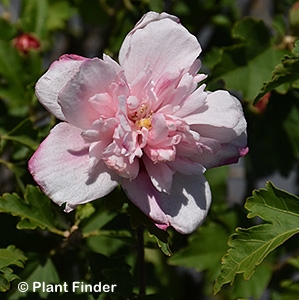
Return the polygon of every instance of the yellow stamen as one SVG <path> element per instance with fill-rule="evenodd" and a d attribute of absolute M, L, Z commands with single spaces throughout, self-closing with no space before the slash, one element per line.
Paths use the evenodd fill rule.
<path fill-rule="evenodd" d="M 139 127 L 144 127 L 148 129 L 149 131 L 151 128 L 151 118 L 143 118 L 138 120 L 134 123 Z"/>

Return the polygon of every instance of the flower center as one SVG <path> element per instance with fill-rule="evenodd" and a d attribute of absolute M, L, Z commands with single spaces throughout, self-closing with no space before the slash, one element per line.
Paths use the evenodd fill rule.
<path fill-rule="evenodd" d="M 129 117 L 135 124 L 137 126 L 141 128 L 144 127 L 150 130 L 152 126 L 151 124 L 151 120 L 153 113 L 153 111 L 149 109 L 149 107 L 147 104 L 143 103 L 138 107 L 138 108 L 130 111 L 129 113 Z M 132 97 L 134 101 L 134 98 L 136 98 L 131 96 L 130 98 L 131 102 L 131 106 L 132 106 Z"/>
<path fill-rule="evenodd" d="M 136 121 L 135 124 L 139 127 L 144 127 L 148 129 L 149 131 L 151 128 L 151 117 L 147 117 L 149 118 L 143 118 Z"/>

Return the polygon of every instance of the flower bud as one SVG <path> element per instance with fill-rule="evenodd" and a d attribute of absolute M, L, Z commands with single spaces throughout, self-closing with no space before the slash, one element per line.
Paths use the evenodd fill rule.
<path fill-rule="evenodd" d="M 27 33 L 23 33 L 13 39 L 13 46 L 19 51 L 24 54 L 27 54 L 29 50 L 34 49 L 39 49 L 40 47 L 40 43 L 38 39 L 34 36 L 30 34 Z"/>

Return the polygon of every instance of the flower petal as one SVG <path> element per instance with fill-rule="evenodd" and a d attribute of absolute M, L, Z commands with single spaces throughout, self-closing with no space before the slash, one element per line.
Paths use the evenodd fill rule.
<path fill-rule="evenodd" d="M 201 101 L 202 105 L 192 112 L 182 118 L 184 120 L 190 125 L 191 130 L 197 132 L 200 136 L 199 143 L 201 152 L 197 161 L 206 168 L 210 168 L 226 164 L 236 163 L 240 157 L 245 155 L 248 152 L 247 145 L 246 122 L 241 105 L 238 99 L 229 94 L 228 92 L 222 90 L 211 93 L 208 94 L 206 100 Z M 193 95 L 190 96 L 192 99 Z M 187 109 L 184 113 L 189 110 Z"/>
<path fill-rule="evenodd" d="M 97 58 L 95 58 L 84 61 L 81 65 L 78 72 L 71 78 L 69 80 L 65 86 L 60 92 L 58 96 L 62 111 L 67 121 L 74 126 L 84 129 L 90 128 L 92 123 L 99 117 L 99 114 L 89 101 L 95 95 L 109 92 L 110 85 L 116 80 L 118 80 L 115 70 L 109 63 Z"/>
<path fill-rule="evenodd" d="M 171 188 L 172 184 L 172 178 L 175 171 L 169 167 L 166 163 L 162 162 L 156 163 L 154 164 L 146 155 L 144 156 L 143 157 L 143 161 L 147 172 L 153 184 L 157 190 L 161 192 L 170 193 Z"/>
<path fill-rule="evenodd" d="M 80 56 L 74 55 L 62 55 L 59 60 L 52 63 L 48 71 L 40 78 L 36 84 L 36 95 L 39 100 L 46 108 L 50 112 L 59 119 L 64 121 L 65 117 L 58 102 L 58 95 L 61 90 L 66 84 L 72 76 L 77 73 L 82 63 L 88 59 Z"/>
<path fill-rule="evenodd" d="M 183 234 L 189 234 L 198 228 L 202 223 L 206 217 L 209 208 L 211 203 L 211 192 L 208 184 L 203 174 L 199 175 L 184 175 L 177 172 L 173 177 L 173 182 L 170 194 L 160 192 L 154 187 L 145 171 L 141 171 L 136 179 L 131 182 L 128 180 L 123 180 L 122 185 L 128 195 L 129 199 L 154 221 L 159 228 L 165 229 L 169 226 L 173 227 L 179 232 Z"/>
<path fill-rule="evenodd" d="M 144 16 L 134 28 L 126 37 L 120 49 L 119 58 L 120 65 L 124 68 L 126 77 L 128 82 L 132 82 L 144 69 L 147 64 L 152 72 L 152 78 L 155 82 L 165 74 L 177 73 L 178 75 L 183 70 L 189 70 L 200 53 L 201 48 L 195 36 L 191 35 L 186 28 L 182 26 L 177 18 L 165 13 L 159 14 L 154 12 L 150 12 Z"/>
<path fill-rule="evenodd" d="M 244 156 L 249 152 L 248 147 L 246 147 L 247 143 L 247 136 L 245 132 L 239 136 L 237 136 L 233 139 L 227 143 L 221 143 L 221 141 L 211 139 L 201 138 L 203 146 L 201 150 L 199 162 L 206 168 L 211 168 L 224 165 L 236 163 L 238 162 L 239 158 Z"/>
<path fill-rule="evenodd" d="M 29 161 L 29 169 L 35 180 L 40 186 L 46 195 L 47 195 L 56 203 L 60 205 L 66 202 L 66 206 L 65 211 L 68 212 L 75 208 L 78 204 L 82 204 L 104 196 L 113 190 L 118 184 L 116 176 L 101 162 L 90 172 L 88 149 L 89 145 L 85 143 L 81 136 L 81 130 L 66 123 L 60 123 L 53 128 L 47 138 L 43 141 L 38 149 Z"/>
<path fill-rule="evenodd" d="M 207 92 L 204 91 L 205 85 L 203 84 L 195 91 L 188 97 L 181 104 L 177 110 L 174 114 L 175 116 L 186 119 L 186 117 L 190 116 L 193 118 L 200 118 L 197 113 L 199 110 L 200 114 L 203 111 L 202 108 L 204 105 L 205 101 L 207 97 Z M 193 120 L 192 118 L 189 122 Z"/>
<path fill-rule="evenodd" d="M 229 141 L 233 138 L 242 134 L 246 129 L 246 123 L 240 101 L 236 98 L 228 93 L 227 91 L 221 90 L 207 94 L 206 101 L 200 100 L 202 104 L 198 109 L 182 118 L 190 125 L 192 125 L 192 129 L 197 127 L 199 134 L 204 133 L 203 136 L 214 138 L 223 141 Z"/>

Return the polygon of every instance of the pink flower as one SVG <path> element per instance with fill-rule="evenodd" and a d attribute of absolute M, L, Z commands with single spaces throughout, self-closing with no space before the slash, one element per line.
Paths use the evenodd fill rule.
<path fill-rule="evenodd" d="M 39 80 L 36 85 L 36 95 L 41 103 L 62 122 L 55 126 L 29 161 L 29 170 L 46 195 L 59 205 L 66 203 L 65 211 L 69 212 L 79 204 L 85 203 L 104 196 L 121 184 L 129 199 L 154 221 L 159 228 L 165 229 L 171 225 L 180 233 L 191 233 L 205 220 L 211 201 L 211 194 L 209 186 L 203 174 L 207 168 L 237 162 L 238 158 L 247 153 L 246 140 L 246 125 L 241 106 L 238 100 L 225 91 L 204 92 L 205 85 L 197 86 L 206 76 L 197 73 L 201 65 L 197 58 L 201 51 L 198 40 L 181 25 L 176 17 L 163 13 L 148 12 L 126 37 L 121 47 L 119 55 L 119 64 L 106 55 L 101 59 L 97 58 L 89 59 L 74 55 L 65 55 L 51 65 L 49 69 Z"/>

